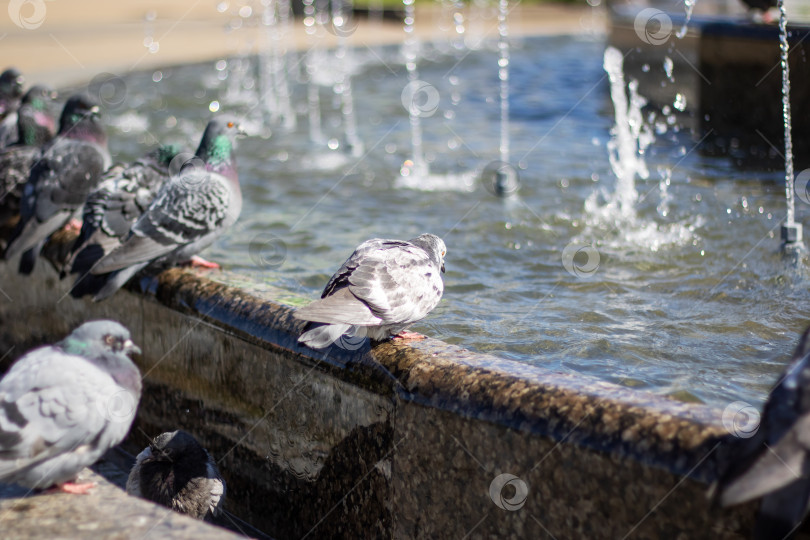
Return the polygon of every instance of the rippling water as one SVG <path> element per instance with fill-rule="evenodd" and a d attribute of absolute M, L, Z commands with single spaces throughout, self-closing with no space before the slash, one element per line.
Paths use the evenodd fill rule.
<path fill-rule="evenodd" d="M 420 77 L 439 91 L 439 111 L 423 121 L 426 155 L 434 175 L 424 191 L 400 187 L 399 170 L 409 151 L 408 117 L 400 99 L 407 77 L 394 49 L 355 52 L 362 63 L 353 79 L 358 127 L 367 153 L 357 160 L 307 141 L 305 88 L 295 82 L 292 95 L 300 112 L 298 132 L 288 133 L 274 127 L 270 138 L 251 137 L 242 141 L 237 154 L 246 205 L 239 223 L 206 254 L 227 267 L 315 299 L 328 278 L 359 242 L 371 237 L 409 238 L 425 231 L 443 236 L 448 247 L 445 297 L 439 307 L 415 329 L 452 343 L 557 370 L 579 373 L 688 400 L 702 401 L 722 407 L 737 399 L 760 404 L 787 361 L 807 320 L 810 294 L 805 269 L 785 262 L 779 253 L 779 226 L 786 208 L 779 172 L 738 172 L 721 159 L 702 157 L 695 148 L 698 138 L 686 128 L 661 135 L 648 151 L 649 180 L 637 181 L 639 199 L 634 217 L 604 210 L 615 182 L 606 151 L 614 114 L 602 62 L 604 43 L 575 37 L 529 39 L 514 48 L 511 66 L 512 157 L 520 167 L 520 197 L 501 201 L 479 186 L 466 184 L 469 174 L 499 157 L 497 53 L 489 48 L 460 57 L 432 53 L 420 65 Z M 183 142 L 193 150 L 209 115 L 209 103 L 218 100 L 223 110 L 245 115 L 248 130 L 263 131 L 253 91 L 230 95 L 213 63 L 128 75 L 126 104 L 111 112 L 113 152 L 123 159 L 133 157 L 154 141 Z M 340 142 L 339 116 L 329 87 L 321 91 L 325 133 Z M 796 221 L 804 221 L 809 209 L 800 201 Z M 661 179 L 671 170 L 671 182 L 662 192 Z"/>

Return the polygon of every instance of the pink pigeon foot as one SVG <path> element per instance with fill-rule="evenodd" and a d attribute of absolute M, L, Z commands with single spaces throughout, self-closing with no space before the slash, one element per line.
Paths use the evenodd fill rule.
<path fill-rule="evenodd" d="M 195 255 L 187 262 L 185 264 L 194 268 L 219 269 L 221 268 L 219 264 L 214 262 L 208 261 L 200 257 Z"/>
<path fill-rule="evenodd" d="M 412 332 L 407 330 L 404 330 L 399 333 L 395 335 L 392 339 L 399 340 L 417 340 L 426 339 L 426 336 L 423 335 L 416 332 Z"/>
<path fill-rule="evenodd" d="M 58 485 L 46 490 L 46 493 L 53 493 L 62 492 L 72 494 L 78 494 L 82 495 L 89 494 L 90 490 L 97 485 L 95 482 L 80 483 L 66 482 L 65 483 Z"/>
<path fill-rule="evenodd" d="M 82 226 L 82 221 L 77 219 L 73 218 L 64 226 L 64 230 L 68 232 L 73 232 L 79 234 L 81 230 Z"/>

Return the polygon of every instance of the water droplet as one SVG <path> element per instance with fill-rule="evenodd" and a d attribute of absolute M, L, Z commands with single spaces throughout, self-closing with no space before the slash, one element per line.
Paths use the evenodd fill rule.
<path fill-rule="evenodd" d="M 252 14 L 252 9 L 250 6 L 246 5 L 241 7 L 240 8 L 238 12 L 240 17 L 247 18 L 251 16 Z"/>
<path fill-rule="evenodd" d="M 675 100 L 672 106 L 679 111 L 683 112 L 686 108 L 687 105 L 686 98 L 682 93 L 677 93 Z"/>
<path fill-rule="evenodd" d="M 646 64 L 643 64 L 641 68 L 644 73 L 649 72 L 650 68 L 650 65 L 645 63 Z"/>
<path fill-rule="evenodd" d="M 153 82 L 157 82 L 156 83 L 161 81 L 163 77 L 163 75 L 161 71 L 155 71 L 153 74 L 152 78 Z"/>
<path fill-rule="evenodd" d="M 332 138 L 328 140 L 327 146 L 332 150 L 336 150 L 339 146 L 339 142 L 336 138 Z"/>
<path fill-rule="evenodd" d="M 216 70 L 219 71 L 223 71 L 227 66 L 227 61 L 223 59 L 222 60 L 218 60 L 215 65 Z"/>
<path fill-rule="evenodd" d="M 674 83 L 673 71 L 674 67 L 674 63 L 672 59 L 668 56 L 666 56 L 663 63 L 663 66 L 668 79 Z"/>
<path fill-rule="evenodd" d="M 210 102 L 209 106 L 209 110 L 212 112 L 218 112 L 220 108 L 220 105 L 218 101 L 215 100 Z"/>
<path fill-rule="evenodd" d="M 395 143 L 389 143 L 385 145 L 385 150 L 388 154 L 392 154 L 396 151 L 397 147 Z"/>

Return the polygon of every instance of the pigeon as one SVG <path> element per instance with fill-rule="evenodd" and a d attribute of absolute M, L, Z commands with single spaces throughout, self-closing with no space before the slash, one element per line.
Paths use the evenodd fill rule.
<path fill-rule="evenodd" d="M 16 68 L 7 68 L 0 76 L 0 121 L 4 120 L 15 112 L 18 108 L 23 91 L 24 78 Z M 12 124 L 16 122 L 16 118 Z"/>
<path fill-rule="evenodd" d="M 120 245 L 98 261 L 90 272 L 95 275 L 107 274 L 106 283 L 93 295 L 96 302 L 113 294 L 141 269 L 150 264 L 170 264 L 191 260 L 198 252 L 207 247 L 236 222 L 242 208 L 242 198 L 234 155 L 235 137 L 244 133 L 234 120 L 226 117 L 220 117 L 209 121 L 195 156 L 165 183 L 143 215 L 135 222 L 127 236 Z M 203 261 L 202 265 L 217 266 Z"/>
<path fill-rule="evenodd" d="M 51 110 L 54 101 L 58 96 L 57 92 L 45 85 L 35 85 L 29 89 L 23 97 L 19 108 L 14 116 L 14 124 L 3 121 L 0 125 L 0 148 L 4 148 L 16 143 L 28 146 L 40 146 L 51 140 L 56 132 L 56 122 Z"/>
<path fill-rule="evenodd" d="M 118 322 L 106 320 L 83 323 L 61 342 L 32 350 L 17 361 L 0 382 L 0 482 L 14 483 L 33 489 L 44 489 L 54 485 L 67 492 L 84 494 L 93 485 L 71 483 L 81 469 L 92 464 L 109 449 L 121 442 L 130 429 L 141 394 L 141 373 L 127 355 L 141 351 L 130 339 L 130 332 Z"/>
<path fill-rule="evenodd" d="M 294 317 L 316 323 L 309 325 L 298 341 L 316 349 L 325 348 L 343 336 L 384 340 L 398 333 L 400 338 L 422 338 L 419 334 L 404 331 L 412 324 L 422 319 L 437 306 L 442 296 L 443 286 L 441 275 L 444 271 L 445 243 L 433 234 L 423 234 L 408 241 L 380 239 L 371 239 L 361 244 L 327 283 L 320 299 L 296 311 Z"/>
<path fill-rule="evenodd" d="M 807 513 L 810 500 L 810 327 L 801 337 L 790 366 L 770 394 L 764 408 L 758 430 L 751 438 L 741 439 L 731 452 L 731 465 L 712 490 L 716 500 L 724 507 L 762 498 L 754 533 L 754 538 L 789 538 Z"/>
<path fill-rule="evenodd" d="M 78 94 L 71 97 L 65 105 L 61 115 L 59 132 L 53 140 L 44 146 L 31 171 L 28 181 L 24 186 L 21 207 L 20 220 L 10 239 L 4 255 L 6 261 L 25 251 L 20 263 L 20 272 L 26 274 L 32 271 L 38 254 L 50 234 L 69 222 L 74 213 L 83 205 L 87 196 L 98 183 L 103 173 L 110 165 L 111 160 L 107 147 L 107 138 L 99 117 L 100 109 L 93 98 L 85 94 Z"/>
<path fill-rule="evenodd" d="M 132 226 L 152 202 L 160 188 L 169 178 L 169 164 L 179 153 L 179 147 L 172 145 L 165 145 L 157 148 L 131 164 L 116 164 L 105 173 L 100 184 L 88 197 L 84 206 L 81 230 L 64 265 L 61 278 L 70 273 L 87 274 L 97 261 L 121 244 L 121 240 L 128 234 Z M 78 293 L 76 286 L 71 292 Z"/>
<path fill-rule="evenodd" d="M 128 494 L 147 499 L 197 519 L 219 516 L 224 504 L 226 487 L 210 454 L 187 432 L 179 430 L 164 433 L 155 438 L 137 457 L 126 484 L 126 490 Z"/>
<path fill-rule="evenodd" d="M 40 153 L 40 147 L 52 139 L 55 132 L 55 121 L 50 112 L 50 103 L 56 96 L 55 92 L 44 86 L 34 86 L 25 95 L 18 113 L 17 125 L 12 144 L 0 150 L 0 225 L 6 224 L 9 220 L 19 215 L 23 184 L 27 181 L 32 167 Z"/>

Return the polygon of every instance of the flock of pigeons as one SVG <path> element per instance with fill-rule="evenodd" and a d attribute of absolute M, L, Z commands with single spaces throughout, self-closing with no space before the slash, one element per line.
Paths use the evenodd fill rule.
<path fill-rule="evenodd" d="M 23 79 L 15 69 L 8 69 L 0 75 L 0 237 L 9 237 L 2 256 L 6 261 L 19 256 L 19 272 L 30 273 L 44 244 L 53 233 L 67 226 L 79 233 L 60 269 L 60 276 L 76 275 L 71 294 L 77 297 L 90 295 L 97 301 L 111 296 L 144 266 L 189 263 L 217 267 L 195 256 L 235 223 L 243 205 L 234 155 L 237 137 L 244 134 L 235 120 L 224 115 L 210 120 L 194 155 L 173 146 L 160 146 L 133 163 L 112 165 L 98 105 L 89 94 L 75 94 L 66 101 L 57 125 L 51 111 L 57 93 L 40 84 L 23 93 Z M 128 355 L 141 353 L 123 326 L 110 320 L 84 323 L 61 342 L 33 350 L 18 360 L 0 382 L 0 482 L 14 482 L 33 489 L 57 488 L 83 494 L 89 486 L 72 483 L 79 471 L 124 439 L 134 419 L 141 392 L 141 374 Z M 376 340 L 423 337 L 406 330 L 436 307 L 443 293 L 445 243 L 435 235 L 423 234 L 408 241 L 372 239 L 360 244 L 328 282 L 319 300 L 294 312 L 296 318 L 309 321 L 298 341 L 312 348 L 325 348 L 345 336 Z M 735 442 L 734 458 L 712 491 L 714 499 L 724 506 L 762 498 L 757 537 L 790 536 L 807 513 L 810 493 L 810 329 L 802 337 L 790 368 L 770 395 L 756 436 Z M 127 491 L 199 518 L 219 513 L 225 496 L 225 486 L 210 455 L 188 433 L 177 431 L 160 435 L 138 456 L 127 483 Z M 112 411 L 123 395 L 130 406 L 124 411 Z M 81 211 L 81 224 L 73 219 Z"/>

